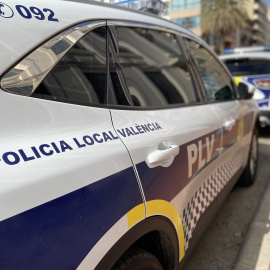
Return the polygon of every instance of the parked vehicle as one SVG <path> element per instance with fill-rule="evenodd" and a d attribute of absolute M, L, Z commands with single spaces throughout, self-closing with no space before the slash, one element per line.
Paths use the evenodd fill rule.
<path fill-rule="evenodd" d="M 1 4 L 0 25 L 0 103 L 0 239 L 0 269 L 103 269 L 146 269 L 176 269 L 181 266 L 204 228 L 240 177 L 241 184 L 248 185 L 254 183 L 257 165 L 257 123 L 259 111 L 255 101 L 249 98 L 247 86 L 243 83 L 237 88 L 225 66 L 202 40 L 187 30 L 177 25 L 153 15 L 92 1 L 26 0 L 16 1 L 11 0 Z"/>
<path fill-rule="evenodd" d="M 260 108 L 261 117 L 260 115 L 260 123 L 261 127 L 265 127 L 270 125 L 270 52 L 270 46 L 262 47 L 264 46 L 259 46 L 255 47 L 239 48 L 225 50 L 225 54 L 219 57 L 227 66 L 230 71 L 234 77 L 237 83 L 244 81 L 253 85 L 256 89 L 256 90 L 253 96 Z"/>

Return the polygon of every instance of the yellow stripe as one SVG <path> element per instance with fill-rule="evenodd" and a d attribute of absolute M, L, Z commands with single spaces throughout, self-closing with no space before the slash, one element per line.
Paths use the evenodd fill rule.
<path fill-rule="evenodd" d="M 129 228 L 136 224 L 137 223 L 145 218 L 145 210 L 144 205 L 143 203 L 139 205 L 130 210 L 127 214 L 128 222 L 128 226 Z"/>
<path fill-rule="evenodd" d="M 162 200 L 155 200 L 147 202 L 146 201 L 147 212 L 147 216 L 160 215 L 165 216 L 171 220 L 175 227 L 178 235 L 179 249 L 179 261 L 181 261 L 184 256 L 185 253 L 184 248 L 184 232 L 182 222 L 180 217 L 175 207 L 170 203 L 166 201 Z M 135 224 L 143 219 L 144 219 L 144 206 L 145 205 L 141 204 L 130 210 L 127 214 L 128 222 L 128 226 L 131 227 Z"/>
<path fill-rule="evenodd" d="M 235 82 L 237 85 L 242 81 L 242 77 L 234 77 Z"/>

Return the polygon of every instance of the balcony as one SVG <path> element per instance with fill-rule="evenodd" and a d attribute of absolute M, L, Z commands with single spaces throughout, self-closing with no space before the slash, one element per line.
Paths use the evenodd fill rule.
<path fill-rule="evenodd" d="M 253 42 L 256 42 L 257 45 L 264 45 L 266 40 L 266 39 L 265 35 L 261 35 L 253 34 L 252 37 Z"/>

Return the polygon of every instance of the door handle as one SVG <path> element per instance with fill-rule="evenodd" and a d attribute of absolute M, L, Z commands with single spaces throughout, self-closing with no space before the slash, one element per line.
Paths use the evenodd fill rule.
<path fill-rule="evenodd" d="M 148 155 L 147 160 L 146 160 L 149 167 L 151 168 L 159 166 L 166 167 L 170 166 L 174 160 L 175 156 L 179 154 L 179 146 L 177 145 L 170 145 L 169 148 L 162 150 L 156 150 Z"/>
<path fill-rule="evenodd" d="M 231 131 L 236 122 L 236 120 L 234 119 L 228 119 L 230 120 L 226 120 L 223 125 L 226 131 Z"/>

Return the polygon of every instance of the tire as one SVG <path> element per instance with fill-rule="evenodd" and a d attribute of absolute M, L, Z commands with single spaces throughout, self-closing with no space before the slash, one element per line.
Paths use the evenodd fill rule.
<path fill-rule="evenodd" d="M 123 255 L 116 263 L 112 268 L 112 270 L 163 270 L 162 266 L 156 257 L 150 253 L 142 249 L 138 248 L 132 248 L 128 250 L 123 254 Z"/>
<path fill-rule="evenodd" d="M 255 181 L 257 169 L 258 157 L 258 130 L 259 129 L 255 128 L 252 136 L 249 154 L 248 161 L 246 168 L 245 167 L 244 171 L 239 180 L 239 184 L 242 186 L 251 186 Z"/>

